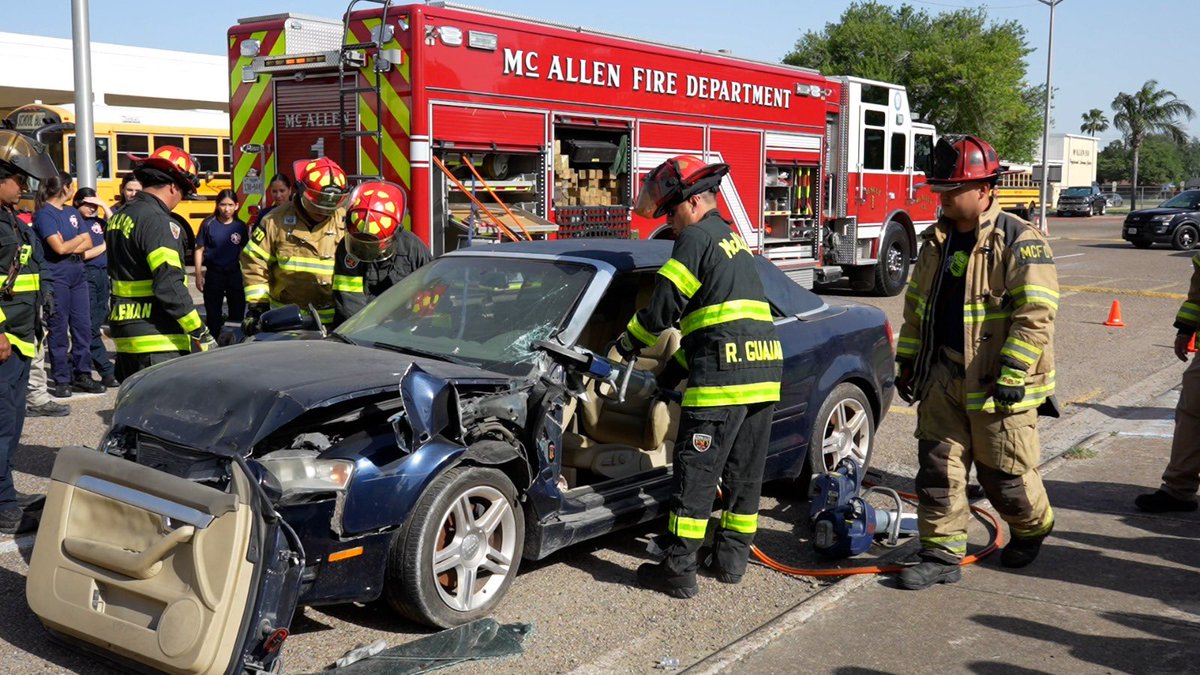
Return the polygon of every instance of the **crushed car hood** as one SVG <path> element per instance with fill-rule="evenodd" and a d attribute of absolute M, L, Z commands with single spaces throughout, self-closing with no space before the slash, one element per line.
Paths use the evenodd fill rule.
<path fill-rule="evenodd" d="M 452 382 L 507 381 L 510 377 L 478 368 L 382 350 L 328 341 L 284 341 L 241 345 L 209 353 L 176 359 L 138 374 L 121 388 L 113 418 L 113 426 L 131 427 L 169 442 L 222 455 L 243 454 L 268 435 L 308 411 L 354 398 L 392 391 L 399 395 L 399 382 L 406 369 L 414 363 L 429 374 Z"/>

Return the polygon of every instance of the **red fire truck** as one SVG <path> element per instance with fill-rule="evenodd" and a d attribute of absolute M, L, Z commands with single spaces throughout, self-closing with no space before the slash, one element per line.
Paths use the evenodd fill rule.
<path fill-rule="evenodd" d="M 621 236 L 647 238 L 667 236 L 665 223 L 640 220 L 630 209 L 644 173 L 667 158 L 686 153 L 732 166 L 720 192 L 721 209 L 751 245 L 806 287 L 847 274 L 856 287 L 890 295 L 902 291 L 916 244 L 915 233 L 935 219 L 936 200 L 919 186 L 936 137 L 934 127 L 913 120 L 904 87 L 852 77 L 827 77 L 816 71 L 674 46 L 447 3 L 394 6 L 383 0 L 358 9 L 353 0 L 341 22 L 288 14 L 243 19 L 229 30 L 234 185 L 249 211 L 263 202 L 265 182 L 296 159 L 326 154 L 357 178 L 380 177 L 403 184 L 411 191 L 409 227 L 438 254 L 474 242 L 530 237 Z"/>

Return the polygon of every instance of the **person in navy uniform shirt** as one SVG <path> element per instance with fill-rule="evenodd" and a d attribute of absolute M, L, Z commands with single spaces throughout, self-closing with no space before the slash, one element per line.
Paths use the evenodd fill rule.
<path fill-rule="evenodd" d="M 97 197 L 94 189 L 85 187 L 76 191 L 72 204 L 83 216 L 86 229 L 92 241 L 92 245 L 83 255 L 90 303 L 91 337 L 90 349 L 93 367 L 101 377 L 101 384 L 109 388 L 118 387 L 114 372 L 115 367 L 103 342 L 101 327 L 107 316 L 109 307 L 110 281 L 108 274 L 106 248 L 104 238 L 107 222 L 102 215 L 111 212 L 111 208 Z"/>
<path fill-rule="evenodd" d="M 66 203 L 71 195 L 71 177 L 61 173 L 42 182 L 38 190 L 33 227 L 44 244 L 48 276 L 53 286 L 53 309 L 50 316 L 49 334 L 49 348 L 53 381 L 51 392 L 54 397 L 63 398 L 71 396 L 72 390 L 89 393 L 101 393 L 105 388 L 91 377 L 91 317 L 83 253 L 92 247 L 92 240 L 85 227 L 83 216 L 73 207 Z"/>
<path fill-rule="evenodd" d="M 238 203 L 235 191 L 226 189 L 219 193 L 213 215 L 203 222 L 195 244 L 194 265 L 197 289 L 203 293 L 207 325 L 212 335 L 219 335 L 224 321 L 240 323 L 244 317 L 246 304 L 239 258 L 248 236 L 248 225 L 236 217 Z M 228 318 L 222 316 L 223 301 L 228 303 Z"/>

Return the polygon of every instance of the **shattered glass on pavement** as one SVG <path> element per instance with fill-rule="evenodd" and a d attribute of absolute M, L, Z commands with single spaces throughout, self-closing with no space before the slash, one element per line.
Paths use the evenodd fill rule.
<path fill-rule="evenodd" d="M 533 624 L 500 624 L 489 617 L 443 631 L 367 656 L 344 667 L 323 671 L 332 675 L 402 675 L 428 672 L 469 661 L 517 656 L 523 653 L 523 641 L 533 630 Z"/>

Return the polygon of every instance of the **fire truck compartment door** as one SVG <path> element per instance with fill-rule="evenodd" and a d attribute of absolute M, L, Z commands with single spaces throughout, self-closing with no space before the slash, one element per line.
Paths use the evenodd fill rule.
<path fill-rule="evenodd" d="M 257 563 L 247 561 L 255 534 L 250 482 L 236 469 L 228 493 L 87 448 L 67 447 L 58 452 L 43 516 L 31 559 L 26 590 L 28 605 L 44 624 L 53 631 L 155 669 L 175 673 L 225 673 L 241 659 L 244 618 L 253 599 Z"/>
<path fill-rule="evenodd" d="M 538 151 L 546 145 L 546 114 L 542 113 L 442 105 L 435 105 L 433 112 L 432 135 L 434 142 L 448 149 L 490 149 L 514 151 Z"/>

